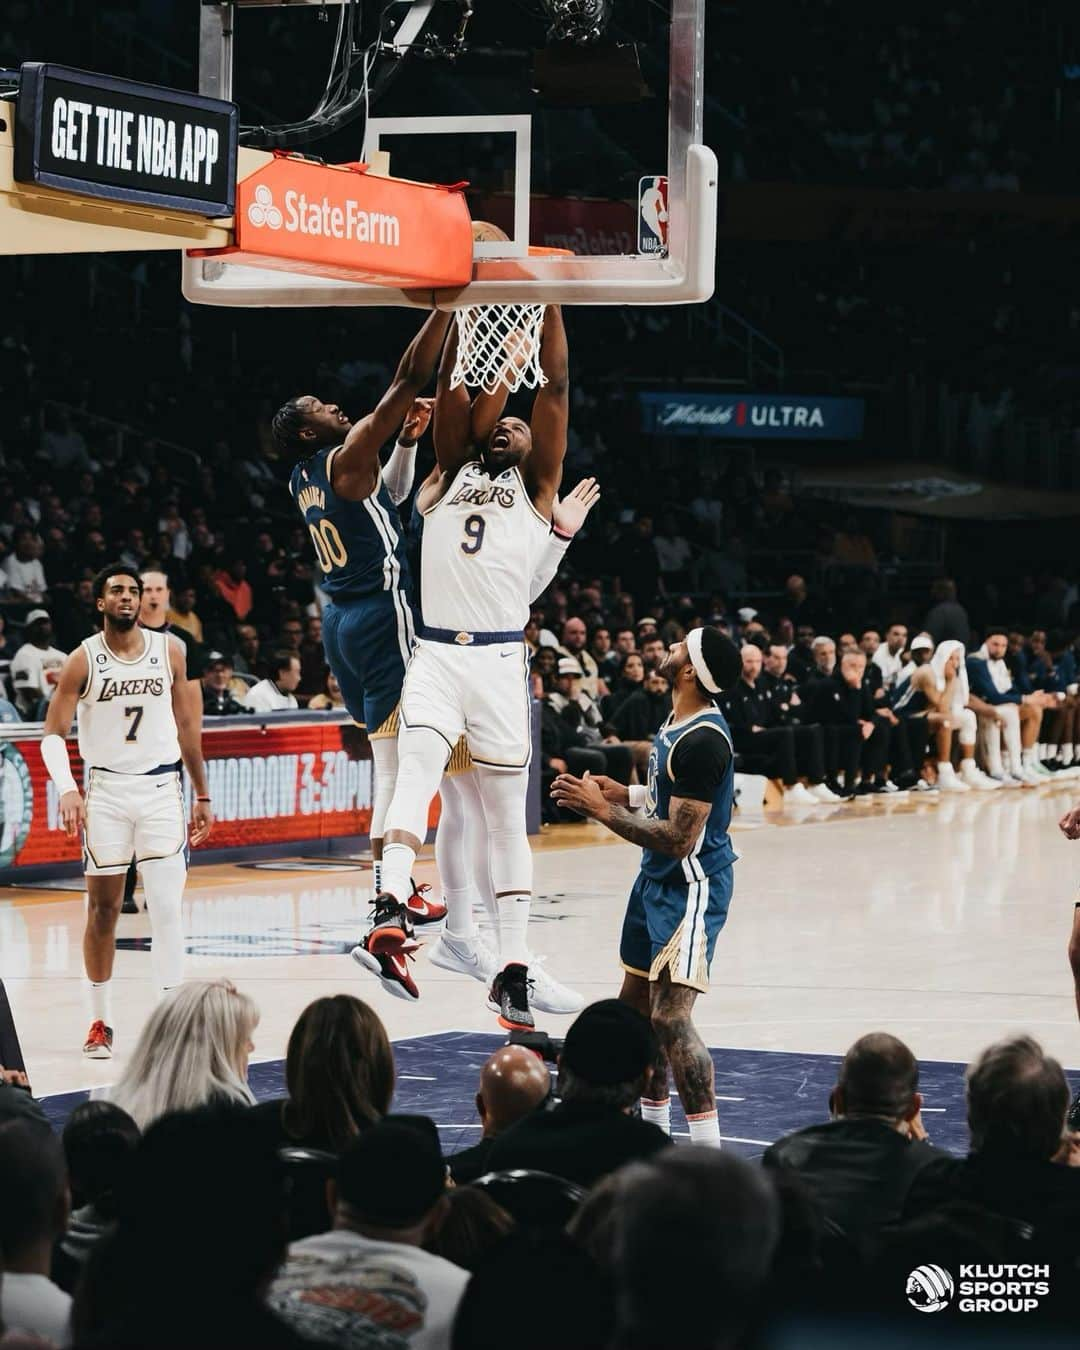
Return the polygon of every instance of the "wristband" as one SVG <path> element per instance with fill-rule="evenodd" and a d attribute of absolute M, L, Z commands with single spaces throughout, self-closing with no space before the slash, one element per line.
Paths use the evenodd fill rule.
<path fill-rule="evenodd" d="M 552 527 L 552 532 L 556 538 L 567 543 L 571 542 L 574 536 L 563 531 L 557 526 L 553 524 Z"/>
<path fill-rule="evenodd" d="M 210 803 L 212 799 L 208 796 L 197 796 L 195 800 L 198 802 Z"/>
<path fill-rule="evenodd" d="M 395 448 L 408 452 L 409 451 L 415 450 L 418 443 L 416 440 L 407 441 L 400 438 L 396 441 Z"/>
<path fill-rule="evenodd" d="M 635 784 L 628 787 L 630 809 L 640 809 L 646 806 L 648 795 L 648 790 L 646 785 Z"/>

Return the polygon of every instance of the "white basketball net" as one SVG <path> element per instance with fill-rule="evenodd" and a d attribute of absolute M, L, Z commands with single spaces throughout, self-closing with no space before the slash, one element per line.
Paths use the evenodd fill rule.
<path fill-rule="evenodd" d="M 458 310 L 456 315 L 458 339 L 455 367 L 451 377 L 451 388 L 464 384 L 492 394 L 504 385 L 513 393 L 522 387 L 537 388 L 547 382 L 540 365 L 540 337 L 544 313 L 544 305 L 515 303 L 510 305 L 471 306 Z"/>

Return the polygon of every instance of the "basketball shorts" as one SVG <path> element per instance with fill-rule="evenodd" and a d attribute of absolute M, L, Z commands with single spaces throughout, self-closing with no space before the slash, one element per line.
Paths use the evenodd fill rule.
<path fill-rule="evenodd" d="M 181 775 L 176 771 L 137 775 L 113 773 L 99 768 L 92 768 L 86 795 L 86 822 L 84 834 L 84 862 L 86 875 L 111 875 L 126 872 L 134 855 L 137 864 L 174 855 L 185 850 L 187 840 L 186 817 Z"/>
<path fill-rule="evenodd" d="M 448 754 L 452 751 L 463 734 L 474 763 L 488 768 L 520 770 L 528 766 L 531 756 L 531 713 L 528 680 L 527 649 L 523 641 L 465 648 L 421 639 L 417 644 L 406 673 L 401 703 L 401 722 L 406 729 L 425 727 L 436 731 L 447 743 Z"/>
<path fill-rule="evenodd" d="M 323 614 L 323 642 L 327 661 L 339 684 L 347 710 L 354 721 L 366 727 L 370 734 L 380 728 L 394 712 L 398 704 L 414 638 L 414 620 L 407 596 L 402 590 L 375 593 L 363 598 L 328 603 Z"/>
<path fill-rule="evenodd" d="M 718 934 L 726 922 L 733 888 L 733 868 L 729 866 L 716 874 L 688 882 L 681 879 L 656 880 L 640 873 L 631 889 L 620 942 L 620 962 L 627 971 L 655 981 L 667 969 L 671 982 L 703 991 L 708 990 L 709 970 Z"/>

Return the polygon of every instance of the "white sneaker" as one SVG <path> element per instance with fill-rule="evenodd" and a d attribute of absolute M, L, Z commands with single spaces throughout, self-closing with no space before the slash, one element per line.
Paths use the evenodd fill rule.
<path fill-rule="evenodd" d="M 818 803 L 829 804 L 842 802 L 844 799 L 829 788 L 826 783 L 823 782 L 809 787 L 809 793 Z"/>
<path fill-rule="evenodd" d="M 491 982 L 500 966 L 496 954 L 479 933 L 468 939 L 452 937 L 444 931 L 428 949 L 428 959 L 435 966 L 467 975 L 486 984 Z"/>
<path fill-rule="evenodd" d="M 784 789 L 784 805 L 811 805 L 818 804 L 819 800 L 800 782 Z"/>
<path fill-rule="evenodd" d="M 585 998 L 579 993 L 558 982 L 544 967 L 545 957 L 540 957 L 530 954 L 528 964 L 528 975 L 532 985 L 529 998 L 532 1007 L 541 1011 L 556 1014 L 573 1014 L 581 1011 L 585 1004 Z"/>
<path fill-rule="evenodd" d="M 963 760 L 959 777 L 972 789 L 978 791 L 997 790 L 1003 785 L 982 773 L 975 764 L 973 760 Z"/>
<path fill-rule="evenodd" d="M 971 790 L 970 786 L 966 783 L 961 781 L 951 764 L 944 764 L 939 766 L 938 773 L 938 785 L 940 790 L 944 792 L 967 792 Z"/>
<path fill-rule="evenodd" d="M 1046 778 L 1030 766 L 1021 766 L 1019 773 L 1016 776 L 1022 784 L 1032 786 L 1039 786 L 1046 782 Z"/>

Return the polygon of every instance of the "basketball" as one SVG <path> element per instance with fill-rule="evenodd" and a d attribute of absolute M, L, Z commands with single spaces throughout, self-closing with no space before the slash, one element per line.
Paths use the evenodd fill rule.
<path fill-rule="evenodd" d="M 498 226 L 488 221 L 474 220 L 472 226 L 473 242 L 509 241 L 510 236 Z"/>

